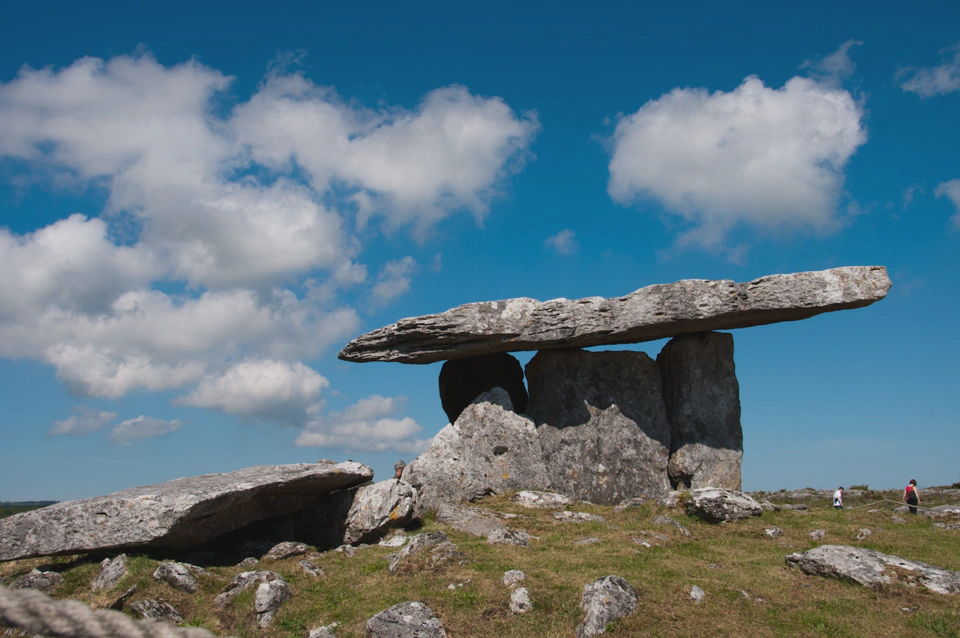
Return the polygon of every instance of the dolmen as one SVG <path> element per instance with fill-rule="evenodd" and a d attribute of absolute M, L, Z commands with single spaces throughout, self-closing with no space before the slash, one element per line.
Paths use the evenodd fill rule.
<path fill-rule="evenodd" d="M 404 469 L 401 477 L 419 490 L 418 510 L 433 508 L 445 501 L 471 500 L 493 493 L 524 489 L 556 491 L 579 500 L 610 505 L 630 498 L 659 498 L 672 489 L 717 487 L 741 489 L 742 437 L 738 380 L 735 373 L 733 336 L 725 330 L 805 319 L 827 312 L 865 307 L 884 298 L 892 284 L 883 266 L 868 266 L 766 276 L 749 282 L 687 280 L 642 288 L 623 297 L 541 301 L 525 298 L 466 304 L 438 314 L 409 318 L 357 337 L 343 348 L 338 357 L 345 361 L 423 364 L 444 361 L 439 377 L 440 400 L 451 423 L 438 433 L 431 448 Z M 670 338 L 654 361 L 646 353 L 628 350 L 586 351 L 587 347 L 637 343 Z M 538 351 L 524 368 L 509 352 Z"/>

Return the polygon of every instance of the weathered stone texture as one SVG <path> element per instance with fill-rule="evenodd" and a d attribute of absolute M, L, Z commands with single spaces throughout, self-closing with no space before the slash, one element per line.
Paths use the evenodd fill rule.
<path fill-rule="evenodd" d="M 581 597 L 580 608 L 587 613 L 584 620 L 577 628 L 576 632 L 577 638 L 587 638 L 604 634 L 608 624 L 633 613 L 637 606 L 639 598 L 634 588 L 622 577 L 611 575 L 592 582 L 585 586 Z"/>
<path fill-rule="evenodd" d="M 762 515 L 763 508 L 755 499 L 743 493 L 721 488 L 703 488 L 692 491 L 690 499 L 687 503 L 687 512 L 711 523 L 729 522 Z"/>
<path fill-rule="evenodd" d="M 454 423 L 465 408 L 482 394 L 498 387 L 503 388 L 509 395 L 514 411 L 521 414 L 526 412 L 528 400 L 527 390 L 524 384 L 523 370 L 518 360 L 508 353 L 497 353 L 444 362 L 439 377 L 439 388 L 441 403 L 450 423 Z"/>
<path fill-rule="evenodd" d="M 351 544 L 379 541 L 387 531 L 413 520 L 418 491 L 407 482 L 396 479 L 390 479 L 358 488 L 346 517 L 343 542 Z"/>
<path fill-rule="evenodd" d="M 787 562 L 796 565 L 807 574 L 830 577 L 857 583 L 872 589 L 877 590 L 891 583 L 894 579 L 909 580 L 912 575 L 927 589 L 940 594 L 960 594 L 960 572 L 947 570 L 917 561 L 909 560 L 854 546 L 824 545 L 805 552 L 791 554 L 786 557 Z M 888 566 L 895 568 L 901 575 L 890 578 L 895 570 L 887 570 Z"/>
<path fill-rule="evenodd" d="M 0 560 L 129 548 L 187 548 L 266 518 L 298 511 L 313 503 L 322 494 L 368 481 L 374 472 L 358 462 L 327 463 L 253 467 L 233 472 L 177 479 L 163 484 L 132 488 L 102 497 L 60 503 L 0 520 Z"/>
<path fill-rule="evenodd" d="M 657 357 L 667 418 L 671 429 L 668 471 L 671 483 L 676 488 L 722 487 L 733 490 L 740 490 L 743 441 L 740 417 L 739 385 L 735 373 L 733 336 L 727 333 L 706 332 L 677 337 L 668 342 Z"/>
<path fill-rule="evenodd" d="M 669 490 L 666 472 L 671 435 L 662 399 L 659 369 L 644 352 L 590 352 L 579 350 L 550 350 L 540 352 L 525 366 L 530 395 L 528 414 L 536 424 L 551 489 L 575 498 L 596 503 L 617 503 L 625 498 L 662 495 Z"/>
<path fill-rule="evenodd" d="M 339 354 L 340 359 L 357 362 L 384 361 L 427 363 L 501 352 L 637 343 L 691 333 L 749 327 L 771 323 L 804 319 L 826 312 L 863 307 L 882 299 L 892 284 L 883 266 L 836 268 L 824 271 L 774 275 L 739 284 L 729 281 L 688 280 L 642 288 L 623 297 L 608 298 L 594 297 L 577 300 L 558 299 L 542 302 L 527 298 L 467 304 L 439 314 L 405 319 L 352 340 Z"/>
<path fill-rule="evenodd" d="M 447 635 L 440 620 L 426 604 L 419 602 L 409 602 L 396 605 L 381 612 L 366 621 L 366 635 L 370 638 L 446 638 Z"/>
<path fill-rule="evenodd" d="M 512 404 L 506 391 L 498 387 L 481 395 L 461 413 L 456 422 L 444 428 L 437 434 L 431 447 L 403 470 L 403 479 L 418 489 L 417 512 L 436 507 L 441 503 L 467 501 L 510 490 L 548 488 L 549 480 L 542 458 L 540 443 L 533 421 L 512 411 Z"/>

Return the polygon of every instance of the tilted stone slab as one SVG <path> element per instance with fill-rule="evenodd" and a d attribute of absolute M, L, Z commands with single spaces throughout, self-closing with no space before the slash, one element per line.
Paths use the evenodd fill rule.
<path fill-rule="evenodd" d="M 466 304 L 438 314 L 405 319 L 353 339 L 339 354 L 340 359 L 357 362 L 388 361 L 423 364 L 490 353 L 636 343 L 691 333 L 741 328 L 786 321 L 798 321 L 826 312 L 864 307 L 882 299 L 892 284 L 883 266 L 857 267 L 766 276 L 740 285 L 730 280 L 687 280 L 645 287 L 625 296 L 613 298 L 591 297 L 578 300 L 556 299 L 544 302 L 528 298 Z"/>
<path fill-rule="evenodd" d="M 0 560 L 133 548 L 187 548 L 260 520 L 300 510 L 314 503 L 318 495 L 371 480 L 374 471 L 361 463 L 325 463 L 252 467 L 228 473 L 183 478 L 156 485 L 137 487 L 100 497 L 60 503 L 0 520 Z"/>

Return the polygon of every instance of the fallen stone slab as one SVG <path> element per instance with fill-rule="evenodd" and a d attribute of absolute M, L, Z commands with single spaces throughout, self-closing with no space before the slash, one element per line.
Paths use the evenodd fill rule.
<path fill-rule="evenodd" d="M 772 275 L 741 284 L 726 280 L 687 280 L 645 287 L 622 297 L 606 298 L 594 297 L 577 300 L 558 299 L 542 302 L 528 298 L 466 304 L 441 313 L 405 319 L 358 337 L 346 345 L 338 355 L 340 359 L 354 362 L 387 361 L 423 364 L 493 353 L 638 343 L 692 333 L 740 328 L 804 319 L 826 312 L 864 307 L 884 298 L 891 284 L 884 266 L 853 266 L 813 272 Z"/>
<path fill-rule="evenodd" d="M 327 463 L 252 467 L 228 473 L 183 478 L 156 485 L 138 487 L 95 498 L 63 502 L 0 520 L 0 560 L 6 560 L 107 550 L 162 548 L 179 549 L 188 548 L 260 520 L 298 511 L 314 503 L 319 495 L 369 481 L 374 473 L 369 467 L 355 462 Z"/>
<path fill-rule="evenodd" d="M 761 515 L 763 510 L 760 504 L 751 497 L 745 494 L 722 488 L 704 488 L 691 491 L 691 497 L 687 504 L 687 512 L 711 523 L 734 521 Z"/>
<path fill-rule="evenodd" d="M 391 479 L 363 486 L 358 489 L 346 517 L 343 542 L 349 544 L 378 542 L 390 529 L 404 525 L 414 518 L 417 499 L 417 490 L 407 482 L 397 479 Z"/>
<path fill-rule="evenodd" d="M 367 620 L 366 625 L 366 635 L 370 638 L 446 638 L 447 635 L 440 620 L 428 606 L 421 602 L 407 602 L 395 605 L 379 613 Z"/>
<path fill-rule="evenodd" d="M 840 579 L 860 584 L 874 590 L 878 590 L 896 580 L 916 580 L 927 589 L 940 594 L 960 594 L 960 572 L 942 569 L 928 564 L 853 546 L 823 545 L 806 552 L 790 554 L 786 558 L 788 563 L 798 566 L 804 573 Z"/>
<path fill-rule="evenodd" d="M 604 634 L 608 624 L 633 613 L 637 606 L 639 598 L 634 588 L 623 578 L 615 575 L 611 575 L 592 582 L 585 586 L 581 597 L 580 608 L 587 613 L 584 620 L 577 628 L 576 632 L 577 638 L 587 638 Z"/>
<path fill-rule="evenodd" d="M 459 531 L 487 538 L 489 543 L 498 544 L 510 544 L 529 547 L 529 535 L 522 531 L 505 526 L 496 514 L 480 508 L 443 502 L 437 510 L 437 521 L 447 525 Z"/>

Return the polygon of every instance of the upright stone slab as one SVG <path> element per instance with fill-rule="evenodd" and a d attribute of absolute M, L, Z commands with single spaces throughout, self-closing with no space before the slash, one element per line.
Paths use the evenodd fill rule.
<path fill-rule="evenodd" d="M 658 497 L 670 490 L 666 472 L 669 455 L 670 433 L 662 398 L 659 371 L 655 362 L 642 351 L 590 352 L 579 350 L 549 350 L 540 352 L 525 366 L 530 395 L 528 414 L 536 424 L 545 463 L 552 489 L 580 500 L 612 504 L 631 497 Z"/>
<path fill-rule="evenodd" d="M 514 411 L 521 414 L 526 412 L 528 399 L 523 377 L 523 370 L 518 360 L 508 353 L 502 352 L 444 362 L 439 377 L 439 389 L 442 406 L 448 417 L 450 423 L 454 423 L 465 408 L 472 403 L 478 396 L 496 387 L 502 388 L 508 392 Z"/>
<path fill-rule="evenodd" d="M 498 387 L 481 395 L 461 413 L 456 422 L 445 427 L 437 434 L 431 447 L 404 469 L 402 477 L 418 490 L 418 512 L 437 507 L 440 503 L 467 501 L 510 490 L 547 489 L 549 482 L 536 429 L 532 421 L 513 412 L 510 398 L 506 391 Z"/>
<path fill-rule="evenodd" d="M 735 372 L 733 336 L 728 333 L 707 332 L 675 337 L 664 346 L 657 359 L 661 375 L 664 402 L 671 431 L 668 472 L 673 488 L 694 489 L 706 487 L 720 487 L 740 491 L 743 436 L 740 419 L 739 387 Z"/>

